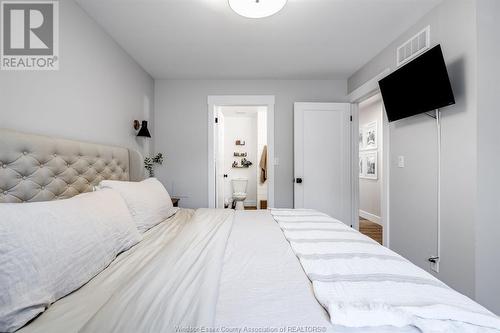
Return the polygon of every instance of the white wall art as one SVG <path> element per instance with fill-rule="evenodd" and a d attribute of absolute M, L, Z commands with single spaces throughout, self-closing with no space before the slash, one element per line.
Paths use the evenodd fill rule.
<path fill-rule="evenodd" d="M 378 125 L 377 120 L 360 127 L 359 140 L 359 177 L 365 179 L 378 179 L 378 159 L 377 155 L 378 141 L 378 131 L 377 129 Z"/>
<path fill-rule="evenodd" d="M 378 153 L 375 151 L 368 151 L 360 153 L 359 164 L 361 165 L 359 166 L 360 170 L 360 178 L 368 179 L 372 179 L 374 180 L 378 179 Z"/>
<path fill-rule="evenodd" d="M 378 145 L 377 121 L 368 124 L 364 126 L 364 149 L 366 150 L 377 149 Z"/>

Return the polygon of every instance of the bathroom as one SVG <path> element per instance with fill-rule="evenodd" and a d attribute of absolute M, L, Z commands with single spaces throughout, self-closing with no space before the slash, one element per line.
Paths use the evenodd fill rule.
<path fill-rule="evenodd" d="M 217 143 L 216 161 L 217 191 L 217 208 L 230 208 L 240 210 L 267 209 L 267 108 L 259 106 L 220 106 L 217 111 L 217 126 L 219 127 Z"/>

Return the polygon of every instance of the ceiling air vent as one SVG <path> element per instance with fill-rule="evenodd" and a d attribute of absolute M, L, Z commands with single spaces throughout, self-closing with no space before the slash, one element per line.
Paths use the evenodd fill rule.
<path fill-rule="evenodd" d="M 430 26 L 427 27 L 411 38 L 403 44 L 397 48 L 397 65 L 398 67 L 404 64 L 417 56 L 427 50 L 430 46 Z"/>

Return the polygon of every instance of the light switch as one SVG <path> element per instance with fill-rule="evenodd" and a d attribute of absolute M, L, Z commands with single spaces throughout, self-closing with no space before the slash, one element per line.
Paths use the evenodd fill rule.
<path fill-rule="evenodd" d="M 405 157 L 403 156 L 398 156 L 398 167 L 401 168 L 405 168 Z"/>
<path fill-rule="evenodd" d="M 280 158 L 276 157 L 274 159 L 274 165 L 277 166 L 279 165 L 279 159 Z"/>

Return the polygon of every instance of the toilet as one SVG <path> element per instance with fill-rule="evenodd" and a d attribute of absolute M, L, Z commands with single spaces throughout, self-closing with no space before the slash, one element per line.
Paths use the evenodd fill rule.
<path fill-rule="evenodd" d="M 232 196 L 235 203 L 235 209 L 238 210 L 244 210 L 244 205 L 243 203 L 245 199 L 246 201 L 247 193 L 246 194 L 247 189 L 248 179 L 242 178 L 238 178 L 236 179 L 232 179 L 233 196 L 232 194 Z"/>

